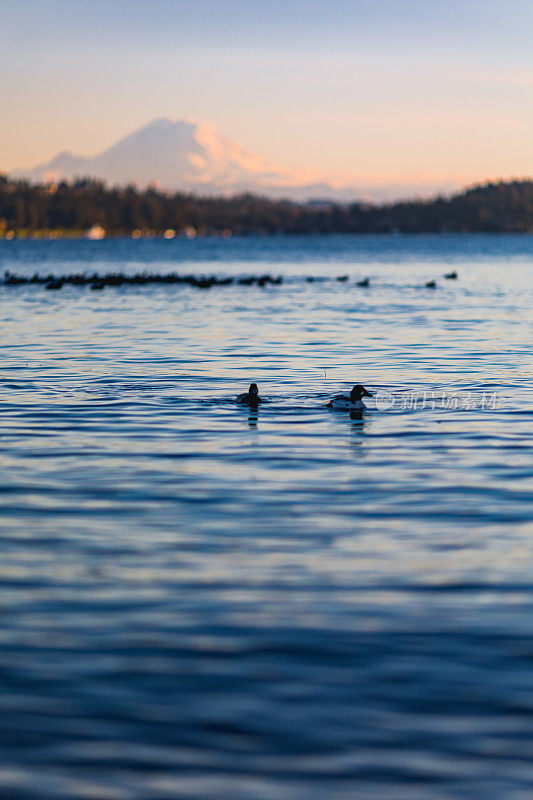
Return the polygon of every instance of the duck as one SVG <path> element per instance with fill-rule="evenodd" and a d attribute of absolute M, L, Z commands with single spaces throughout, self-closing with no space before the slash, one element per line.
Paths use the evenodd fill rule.
<path fill-rule="evenodd" d="M 236 401 L 241 404 L 245 404 L 255 406 L 262 402 L 262 401 L 258 394 L 258 388 L 256 383 L 251 383 L 248 392 L 242 393 L 236 397 Z"/>
<path fill-rule="evenodd" d="M 362 402 L 362 397 L 371 397 L 374 395 L 359 383 L 352 388 L 349 396 L 343 395 L 337 395 L 328 403 L 328 407 L 341 410 L 361 412 L 365 410 L 367 406 Z"/>

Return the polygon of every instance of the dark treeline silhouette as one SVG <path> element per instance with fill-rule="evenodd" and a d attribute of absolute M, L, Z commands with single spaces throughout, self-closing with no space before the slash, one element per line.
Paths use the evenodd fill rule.
<path fill-rule="evenodd" d="M 493 232 L 533 232 L 533 180 L 490 183 L 474 187 L 450 197 L 405 201 L 379 205 L 358 202 L 343 204 L 325 201 L 300 203 L 245 194 L 234 197 L 204 197 L 178 193 L 168 193 L 151 188 L 140 191 L 132 186 L 108 188 L 104 183 L 93 179 L 80 179 L 71 183 L 36 185 L 0 176 L 0 237 L 11 231 L 25 235 L 41 231 L 83 232 L 95 225 L 101 226 L 108 235 L 129 235 L 135 231 L 160 234 L 169 229 L 181 233 L 191 229 L 205 235 L 222 232 L 236 234 L 368 233 Z"/>

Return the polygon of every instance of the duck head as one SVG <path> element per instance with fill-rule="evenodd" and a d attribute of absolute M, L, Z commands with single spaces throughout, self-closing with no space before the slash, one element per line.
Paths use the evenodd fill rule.
<path fill-rule="evenodd" d="M 364 397 L 371 397 L 374 395 L 367 390 L 362 385 L 358 384 L 353 387 L 350 393 L 350 400 L 353 402 L 360 401 Z"/>
<path fill-rule="evenodd" d="M 249 388 L 249 396 L 252 398 L 257 398 L 258 394 L 258 388 L 256 383 L 252 383 Z"/>

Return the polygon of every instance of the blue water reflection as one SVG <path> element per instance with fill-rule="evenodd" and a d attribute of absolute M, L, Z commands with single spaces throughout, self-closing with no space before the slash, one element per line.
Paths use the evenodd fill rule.
<path fill-rule="evenodd" d="M 278 800 L 493 800 L 522 800 L 531 796 L 533 741 L 533 587 L 532 298 L 533 236 L 398 236 L 175 241 L 0 242 L 1 268 L 23 273 L 150 269 L 245 274 L 267 270 L 289 277 L 281 287 L 227 286 L 203 292 L 188 286 L 122 286 L 98 292 L 71 286 L 54 293 L 34 286 L 1 287 L 0 431 L 2 550 L 0 573 L 2 699 L 0 793 L 10 800 L 172 800 Z M 395 398 L 393 408 L 378 408 L 374 397 L 363 421 L 326 408 L 327 399 L 357 382 Z M 251 411 L 232 401 L 255 379 L 268 402 Z M 349 282 L 306 282 L 305 276 L 350 274 Z M 456 283 L 441 278 L 451 263 L 460 273 Z M 482 407 L 482 397 L 495 397 L 494 407 Z M 354 284 L 369 274 L 368 289 Z M 436 278 L 436 291 L 421 288 Z"/>

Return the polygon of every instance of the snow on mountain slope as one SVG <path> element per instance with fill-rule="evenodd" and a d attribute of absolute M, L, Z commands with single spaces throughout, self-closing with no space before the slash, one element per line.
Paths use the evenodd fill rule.
<path fill-rule="evenodd" d="M 49 162 L 31 169 L 14 171 L 13 177 L 21 177 L 36 181 L 47 181 L 87 176 L 100 178 L 111 184 L 133 183 L 142 186 L 154 184 L 167 189 L 227 194 L 247 190 L 255 191 L 298 188 L 311 184 L 308 174 L 286 169 L 247 149 L 239 143 L 223 135 L 208 124 L 187 120 L 157 119 L 122 139 L 108 149 L 93 157 L 79 157 L 67 152 L 61 153 Z"/>
<path fill-rule="evenodd" d="M 231 195 L 248 191 L 266 196 L 304 201 L 311 199 L 346 201 L 360 200 L 381 202 L 413 196 L 430 196 L 438 192 L 448 193 L 459 188 L 458 181 L 429 180 L 413 183 L 398 181 L 362 182 L 357 186 L 346 184 L 342 177 L 337 177 L 332 183 L 322 180 L 310 171 L 287 169 L 249 150 L 237 141 L 225 136 L 208 124 L 185 119 L 162 119 L 155 119 L 94 157 L 81 157 L 68 152 L 61 153 L 49 162 L 30 169 L 17 170 L 11 173 L 11 177 L 28 179 L 34 182 L 46 182 L 83 177 L 93 177 L 101 179 L 112 185 L 134 184 L 141 188 L 151 185 L 164 189 L 208 195 Z"/>

